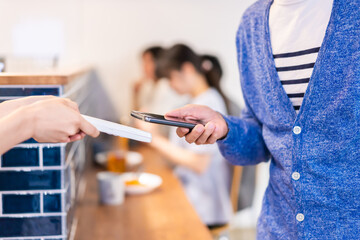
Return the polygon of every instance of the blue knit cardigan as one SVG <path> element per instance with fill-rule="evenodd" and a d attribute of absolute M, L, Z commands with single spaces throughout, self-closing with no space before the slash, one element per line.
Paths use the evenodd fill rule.
<path fill-rule="evenodd" d="M 261 0 L 252 5 L 243 16 L 237 35 L 237 43 L 240 77 L 246 108 L 241 118 L 228 116 L 226 120 L 229 127 L 229 132 L 226 138 L 217 142 L 225 159 L 236 165 L 248 165 L 270 160 L 270 180 L 264 197 L 261 215 L 258 221 L 257 239 L 261 240 L 272 239 L 360 239 L 360 0 L 334 0 L 331 16 L 300 111 L 296 113 L 279 80 L 272 55 L 268 22 L 269 10 L 272 0 Z"/>

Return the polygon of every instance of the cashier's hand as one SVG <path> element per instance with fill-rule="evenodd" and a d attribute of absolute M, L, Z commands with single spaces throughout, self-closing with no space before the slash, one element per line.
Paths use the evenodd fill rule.
<path fill-rule="evenodd" d="M 29 115 L 32 123 L 30 126 L 32 130 L 31 132 L 34 139 L 40 142 L 70 142 L 82 139 L 86 134 L 96 138 L 99 134 L 99 131 L 82 117 L 79 111 L 77 104 L 68 99 L 52 97 L 45 100 L 35 102 L 25 107 L 25 113 Z"/>
<path fill-rule="evenodd" d="M 197 145 L 204 144 L 211 144 L 215 143 L 218 139 L 222 139 L 226 136 L 228 132 L 228 128 L 227 124 L 225 120 L 220 113 L 217 112 L 206 106 L 190 104 L 178 109 L 168 112 L 164 117 L 175 117 L 185 119 L 198 120 L 202 121 L 206 126 L 199 124 L 189 133 L 189 129 L 183 128 L 177 128 L 177 135 L 180 137 L 184 137 L 188 143 L 196 143 Z"/>

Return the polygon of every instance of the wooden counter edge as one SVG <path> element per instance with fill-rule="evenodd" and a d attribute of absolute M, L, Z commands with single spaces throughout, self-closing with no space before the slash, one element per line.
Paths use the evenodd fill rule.
<path fill-rule="evenodd" d="M 76 78 L 91 71 L 94 68 L 90 67 L 83 67 L 75 70 L 60 72 L 62 71 L 57 71 L 45 73 L 38 73 L 40 74 L 34 73 L 35 74 L 29 73 L 0 73 L 0 85 L 63 85 L 67 84 Z"/>

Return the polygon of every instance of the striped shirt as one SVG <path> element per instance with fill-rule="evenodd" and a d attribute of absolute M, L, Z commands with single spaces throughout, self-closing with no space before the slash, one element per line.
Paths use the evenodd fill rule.
<path fill-rule="evenodd" d="M 276 54 L 273 55 L 277 72 L 284 89 L 293 105 L 296 112 L 298 112 L 302 103 L 304 95 L 306 91 L 312 72 L 320 47 L 315 47 L 317 48 L 313 48 L 295 52 Z"/>
<path fill-rule="evenodd" d="M 308 86 L 321 44 L 325 35 L 326 28 L 330 18 L 332 4 L 332 0 L 275 0 L 270 9 L 269 18 L 270 33 L 273 56 L 279 79 L 281 82 L 285 91 L 293 105 L 297 113 L 300 109 L 304 95 Z"/>

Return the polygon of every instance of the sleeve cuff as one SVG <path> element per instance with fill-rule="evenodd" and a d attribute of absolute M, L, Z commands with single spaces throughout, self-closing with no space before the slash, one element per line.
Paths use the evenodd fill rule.
<path fill-rule="evenodd" d="M 223 118 L 224 118 L 226 123 L 228 127 L 228 132 L 226 136 L 224 138 L 217 140 L 217 142 L 219 145 L 219 146 L 233 143 L 234 139 L 234 133 L 232 125 L 233 124 L 229 116 L 224 116 L 223 114 Z"/>

